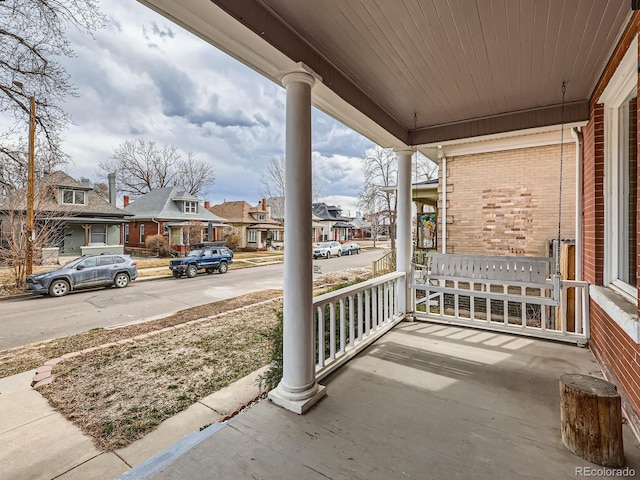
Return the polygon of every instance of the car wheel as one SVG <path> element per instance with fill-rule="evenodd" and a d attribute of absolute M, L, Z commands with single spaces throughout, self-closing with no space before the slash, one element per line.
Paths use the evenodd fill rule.
<path fill-rule="evenodd" d="M 65 295 L 69 292 L 70 288 L 69 283 L 64 280 L 56 280 L 49 286 L 49 295 L 53 297 L 60 297 Z"/>
<path fill-rule="evenodd" d="M 218 268 L 219 273 L 222 274 L 226 273 L 228 269 L 228 266 L 226 262 L 221 262 Z"/>
<path fill-rule="evenodd" d="M 188 278 L 192 278 L 196 277 L 197 273 L 197 267 L 194 265 L 189 265 L 186 270 L 186 275 Z"/>
<path fill-rule="evenodd" d="M 326 257 L 328 260 L 331 256 L 331 252 L 329 251 L 328 252 L 327 250 Z"/>
<path fill-rule="evenodd" d="M 360 254 L 360 249 L 359 247 L 356 251 L 356 254 Z"/>
<path fill-rule="evenodd" d="M 351 257 L 352 253 L 352 251 L 353 250 L 349 249 L 348 253 Z"/>
<path fill-rule="evenodd" d="M 205 271 L 207 274 L 210 274 L 214 273 L 215 269 L 215 268 L 210 267 L 212 268 L 206 268 Z"/>
<path fill-rule="evenodd" d="M 129 276 L 125 273 L 121 273 L 117 274 L 114 280 L 114 286 L 118 288 L 122 288 L 126 287 L 129 283 Z"/>
<path fill-rule="evenodd" d="M 341 249 L 340 251 L 339 249 L 337 256 L 340 257 L 342 253 Z"/>
<path fill-rule="evenodd" d="M 176 278 L 181 278 L 182 274 L 180 271 L 173 271 L 173 277 Z"/>

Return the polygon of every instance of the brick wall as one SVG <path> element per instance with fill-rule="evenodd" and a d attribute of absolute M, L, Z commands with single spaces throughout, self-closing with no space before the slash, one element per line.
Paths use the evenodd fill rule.
<path fill-rule="evenodd" d="M 625 409 L 636 429 L 640 432 L 640 380 L 639 376 L 640 368 L 640 345 L 636 344 L 616 323 L 611 320 L 597 304 L 591 302 L 590 312 L 592 341 L 590 347 L 609 381 L 615 383 L 626 404 Z"/>
<path fill-rule="evenodd" d="M 557 239 L 559 199 L 560 145 L 550 145 L 447 158 L 447 250 L 454 253 L 501 255 L 547 256 L 547 239 Z M 562 238 L 575 238 L 575 143 L 564 143 L 563 159 Z"/>
<path fill-rule="evenodd" d="M 603 285 L 604 246 L 604 132 L 604 120 L 603 105 L 595 104 L 591 111 L 589 124 L 583 130 L 583 159 L 584 169 L 583 173 L 584 217 L 584 232 L 583 265 L 584 279 L 591 283 Z"/>
<path fill-rule="evenodd" d="M 604 225 L 605 200 L 604 193 L 605 174 L 604 147 L 604 107 L 596 102 L 606 87 L 637 32 L 640 24 L 640 13 L 635 12 L 615 51 L 610 59 L 590 100 L 590 122 L 583 130 L 584 138 L 584 250 L 583 263 L 585 280 L 601 286 L 604 282 L 604 262 L 605 248 Z M 590 310 L 591 332 L 590 347 L 607 378 L 616 384 L 625 402 L 625 407 L 630 421 L 636 432 L 640 432 L 640 346 L 625 333 L 595 302 L 591 301 Z M 637 193 L 631 196 L 637 201 Z M 636 228 L 635 236 L 638 243 Z"/>

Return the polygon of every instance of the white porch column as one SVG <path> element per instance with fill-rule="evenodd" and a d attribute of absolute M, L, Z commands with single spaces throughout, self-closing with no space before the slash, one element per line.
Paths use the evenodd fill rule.
<path fill-rule="evenodd" d="M 311 125 L 311 89 L 315 82 L 315 77 L 306 67 L 300 64 L 300 68 L 283 76 L 282 82 L 286 89 L 286 141 L 285 164 L 285 246 L 284 273 L 283 370 L 283 377 L 277 388 L 269 392 L 269 397 L 274 403 L 301 415 L 323 396 L 326 388 L 317 384 L 315 378 L 315 353 L 313 321 L 313 282 L 310 229 L 312 210 Z"/>
<path fill-rule="evenodd" d="M 399 295 L 399 306 L 400 312 L 407 313 L 411 310 L 409 282 L 410 268 L 412 249 L 412 226 L 411 217 L 412 211 L 411 204 L 411 161 L 413 150 L 408 148 L 395 149 L 398 159 L 397 204 L 397 236 L 396 271 L 401 271 L 406 273 L 405 279 L 400 285 L 400 292 L 404 291 L 405 295 Z"/>

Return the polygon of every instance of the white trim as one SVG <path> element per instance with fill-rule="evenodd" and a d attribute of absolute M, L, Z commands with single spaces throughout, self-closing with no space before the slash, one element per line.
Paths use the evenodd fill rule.
<path fill-rule="evenodd" d="M 589 291 L 591 298 L 636 344 L 640 344 L 640 322 L 638 318 L 636 305 L 612 289 L 599 286 L 591 285 Z"/>
<path fill-rule="evenodd" d="M 423 145 L 419 149 L 424 155 L 430 156 L 424 150 L 435 147 L 446 149 L 446 156 L 458 156 L 509 150 L 559 144 L 562 138 L 559 124 L 549 127 L 541 127 L 533 129 L 495 134 L 470 139 L 462 139 Z M 565 133 L 572 128 L 585 126 L 588 122 L 574 122 L 563 125 L 565 130 L 564 143 L 573 143 L 571 136 Z"/>
<path fill-rule="evenodd" d="M 618 106 L 622 104 L 631 89 L 637 82 L 637 65 L 638 37 L 636 36 L 631 43 L 623 58 L 620 62 L 609 82 L 598 100 L 598 103 L 610 104 Z"/>

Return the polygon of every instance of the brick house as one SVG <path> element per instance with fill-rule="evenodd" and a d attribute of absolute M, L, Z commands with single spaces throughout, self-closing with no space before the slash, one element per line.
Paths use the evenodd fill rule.
<path fill-rule="evenodd" d="M 439 171 L 438 238 L 445 240 L 447 253 L 491 255 L 549 256 L 548 241 L 557 238 L 558 231 L 560 154 L 560 130 L 554 129 L 549 131 L 517 136 L 511 135 L 478 142 L 450 142 L 439 145 Z M 570 134 L 565 132 L 563 147 L 563 173 L 561 239 L 575 239 L 576 207 L 576 146 Z M 443 236 L 442 217 L 446 217 L 446 240 Z M 445 185 L 442 175 L 446 175 L 446 194 L 442 194 Z"/>
<path fill-rule="evenodd" d="M 124 238 L 125 247 L 138 248 L 144 248 L 146 238 L 151 235 L 163 235 L 172 249 L 181 252 L 188 250 L 189 245 L 205 241 L 215 241 L 221 238 L 220 229 L 226 226 L 224 219 L 208 211 L 209 203 L 174 187 L 166 187 L 153 190 L 130 202 L 128 196 L 124 196 L 124 209 L 132 215 L 130 223 L 125 227 Z"/>
<path fill-rule="evenodd" d="M 271 208 L 267 203 L 263 198 L 255 208 L 246 201 L 233 201 L 211 206 L 209 211 L 226 219 L 227 223 L 237 229 L 240 240 L 239 248 L 249 250 L 264 250 L 271 247 L 276 248 L 282 248 L 283 244 L 283 233 L 284 229 L 281 224 L 271 216 Z"/>

